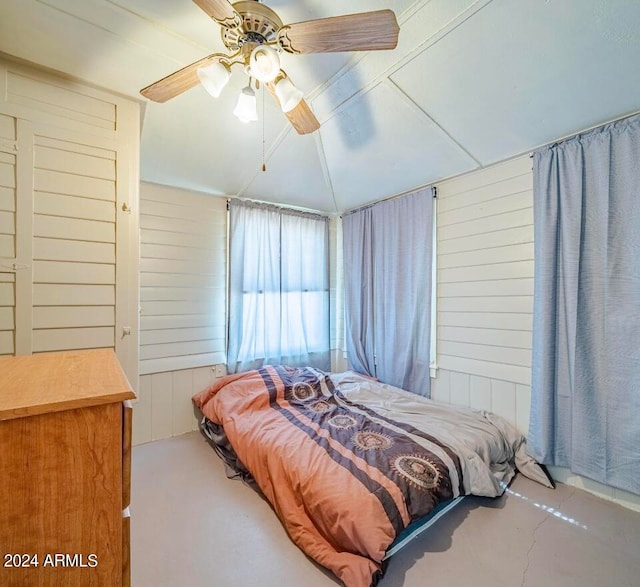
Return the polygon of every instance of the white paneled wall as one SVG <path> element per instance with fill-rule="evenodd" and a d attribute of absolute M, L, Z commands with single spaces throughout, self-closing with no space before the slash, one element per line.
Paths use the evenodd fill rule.
<path fill-rule="evenodd" d="M 219 376 L 225 375 L 226 319 L 226 198 L 142 182 L 141 187 L 140 244 L 141 248 L 140 391 L 134 405 L 134 445 L 181 434 L 197 429 L 191 397 L 212 383 Z"/>
<path fill-rule="evenodd" d="M 186 433 L 198 429 L 198 422 L 194 415 L 191 399 L 193 395 L 207 388 L 216 380 L 214 369 L 209 367 L 198 368 L 144 375 L 140 377 L 140 387 L 137 400 L 134 404 L 133 417 L 133 444 L 139 444 Z"/>
<path fill-rule="evenodd" d="M 438 184 L 438 273 L 437 378 L 432 381 L 432 398 L 449 403 L 493 411 L 516 425 L 526 435 L 528 431 L 531 396 L 531 348 L 533 301 L 533 205 L 531 160 L 527 155 Z M 550 472 L 558 480 L 586 490 L 631 508 L 640 510 L 640 497 L 575 475 L 567 470 L 553 467 Z"/>
<path fill-rule="evenodd" d="M 141 309 L 140 374 L 149 374 L 225 363 L 226 324 L 226 198 L 146 183 L 141 184 L 141 196 L 140 238 L 141 244 Z"/>
<path fill-rule="evenodd" d="M 444 370 L 469 374 L 529 386 L 531 371 L 531 341 L 533 298 L 533 213 L 531 160 L 525 156 L 438 185 L 438 209 L 437 220 L 438 242 L 438 365 Z"/>

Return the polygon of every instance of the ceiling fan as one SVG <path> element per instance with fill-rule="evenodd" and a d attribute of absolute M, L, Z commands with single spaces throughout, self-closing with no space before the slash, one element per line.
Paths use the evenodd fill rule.
<path fill-rule="evenodd" d="M 257 89 L 262 82 L 278 102 L 295 130 L 302 135 L 319 129 L 319 122 L 303 98 L 303 93 L 293 85 L 288 75 L 281 69 L 279 55 L 283 51 L 294 54 L 303 54 L 329 52 L 382 50 L 396 48 L 399 30 L 395 14 L 389 9 L 320 19 L 284 25 L 274 10 L 256 0 L 243 0 L 232 4 L 227 0 L 193 0 L 195 4 L 221 26 L 222 39 L 230 54 L 214 53 L 195 62 L 142 89 L 140 94 L 156 102 L 165 102 L 200 83 L 216 98 L 229 80 L 231 66 L 242 65 L 249 77 L 249 83 L 241 92 L 234 114 L 245 122 L 257 119 L 255 92 L 252 83 Z"/>

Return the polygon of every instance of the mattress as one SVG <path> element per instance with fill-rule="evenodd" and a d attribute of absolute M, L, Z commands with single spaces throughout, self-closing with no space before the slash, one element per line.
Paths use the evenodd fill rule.
<path fill-rule="evenodd" d="M 515 473 L 515 466 L 534 479 L 549 485 L 543 471 L 524 451 L 524 438 L 504 420 L 492 414 L 440 404 L 353 373 L 328 374 L 309 368 L 300 369 L 283 366 L 271 366 L 226 377 L 194 397 L 194 402 L 209 421 L 224 431 L 224 441 L 232 451 L 232 457 L 250 474 L 279 517 L 292 540 L 313 559 L 336 574 L 347 587 L 370 587 L 382 577 L 384 561 L 467 494 L 499 496 Z"/>

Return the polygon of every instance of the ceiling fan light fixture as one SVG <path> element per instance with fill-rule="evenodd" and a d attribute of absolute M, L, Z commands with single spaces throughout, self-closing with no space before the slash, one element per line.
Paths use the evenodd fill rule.
<path fill-rule="evenodd" d="M 258 120 L 257 111 L 257 104 L 254 90 L 249 86 L 245 86 L 239 96 L 238 101 L 233 113 L 238 119 L 245 123 Z"/>
<path fill-rule="evenodd" d="M 264 45 L 258 45 L 252 50 L 249 60 L 249 68 L 251 76 L 263 82 L 267 83 L 274 80 L 280 71 L 280 60 L 276 51 L 271 47 Z"/>
<path fill-rule="evenodd" d="M 283 112 L 287 113 L 294 109 L 301 101 L 303 97 L 303 92 L 294 86 L 294 85 L 288 78 L 284 77 L 275 84 L 275 92 L 279 100 Z"/>
<path fill-rule="evenodd" d="M 216 98 L 218 97 L 228 82 L 230 75 L 230 67 L 220 61 L 217 61 L 212 64 L 205 67 L 197 68 L 197 74 L 200 82 L 209 94 Z"/>

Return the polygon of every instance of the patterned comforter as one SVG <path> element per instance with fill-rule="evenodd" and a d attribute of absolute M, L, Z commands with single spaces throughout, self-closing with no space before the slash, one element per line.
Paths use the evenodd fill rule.
<path fill-rule="evenodd" d="M 525 474 L 548 485 L 545 475 L 524 452 L 524 438 L 502 419 L 487 413 L 440 404 L 352 373 L 330 376 L 315 370 L 268 366 L 258 370 L 227 376 L 193 398 L 207 419 L 222 426 L 232 448 L 272 505 L 293 541 L 310 557 L 336 574 L 347 587 L 370 587 L 381 577 L 383 555 L 398 534 L 413 521 L 424 516 L 443 501 L 468 493 L 492 496 L 501 494 L 514 473 L 514 461 Z"/>

